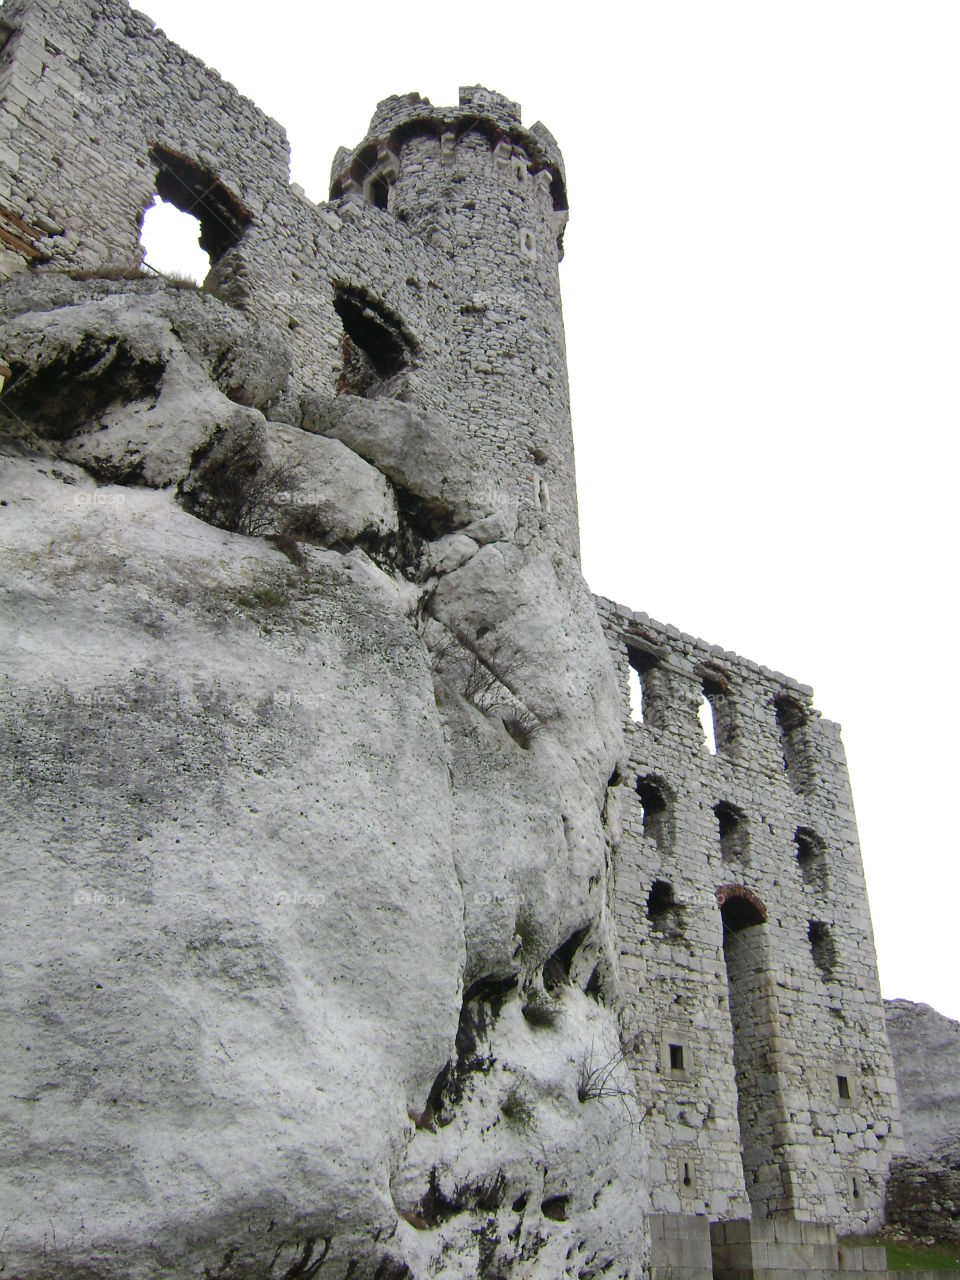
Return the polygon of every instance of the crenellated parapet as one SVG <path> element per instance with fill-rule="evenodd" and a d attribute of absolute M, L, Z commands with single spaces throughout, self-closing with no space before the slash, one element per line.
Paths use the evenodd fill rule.
<path fill-rule="evenodd" d="M 522 126 L 519 104 L 481 86 L 461 87 L 457 108 L 438 108 L 416 93 L 390 97 L 379 103 L 366 137 L 354 150 L 339 149 L 331 171 L 331 200 L 354 194 L 380 208 L 394 211 L 394 188 L 400 176 L 404 150 L 416 141 L 427 140 L 441 174 L 455 166 L 459 149 L 468 138 L 485 140 L 493 172 L 529 185 L 541 195 L 560 251 L 568 212 L 565 171 L 559 147 L 549 131 L 539 121 L 529 129 Z"/>

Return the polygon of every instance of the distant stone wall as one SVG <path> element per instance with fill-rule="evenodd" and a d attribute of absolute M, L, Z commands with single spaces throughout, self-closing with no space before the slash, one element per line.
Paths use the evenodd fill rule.
<path fill-rule="evenodd" d="M 353 153 L 340 150 L 332 203 L 316 206 L 289 182 L 289 147 L 281 127 L 121 1 L 7 0 L 0 38 L 0 233 L 3 213 L 22 221 L 27 254 L 0 240 L 0 279 L 18 269 L 112 271 L 139 267 L 142 214 L 157 194 L 199 216 L 213 265 L 205 288 L 284 333 L 294 357 L 290 388 L 273 416 L 297 421 L 301 394 L 400 398 L 419 409 L 443 415 L 499 505 L 517 509 L 528 537 L 548 536 L 578 556 L 577 511 L 558 267 L 567 206 L 560 152 L 542 124 L 525 130 L 516 105 L 485 89 L 465 89 L 458 108 L 435 108 L 417 95 L 388 99 L 379 106 L 368 137 Z M 350 334 L 349 306 L 371 308 L 403 337 L 395 367 L 370 370 Z M 351 177 L 374 170 L 373 182 Z"/>
<path fill-rule="evenodd" d="M 888 1221 L 905 1227 L 915 1236 L 931 1236 L 944 1241 L 960 1241 L 960 1023 L 936 1013 L 930 1006 L 897 999 L 884 1003 L 903 1114 L 904 1155 L 892 1163 L 887 1198 Z"/>
<path fill-rule="evenodd" d="M 654 1207 L 664 1212 L 702 1212 L 714 1218 L 782 1212 L 834 1222 L 841 1231 L 875 1226 L 881 1221 L 887 1165 L 900 1139 L 896 1091 L 886 1034 L 855 820 L 839 727 L 819 717 L 806 686 L 601 598 L 598 606 L 620 679 L 629 763 L 621 782 L 623 834 L 617 860 L 615 902 L 625 985 L 624 1031 L 641 1095 L 651 1097 L 656 1108 L 649 1120 Z M 717 750 L 711 755 L 698 712 L 704 698 L 711 705 Z M 642 686 L 642 723 L 635 693 L 632 713 L 630 686 Z"/>

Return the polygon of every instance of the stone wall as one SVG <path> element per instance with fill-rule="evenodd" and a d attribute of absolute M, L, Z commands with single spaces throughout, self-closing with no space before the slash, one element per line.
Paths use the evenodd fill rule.
<path fill-rule="evenodd" d="M 600 598 L 598 606 L 619 674 L 629 765 L 621 781 L 623 834 L 617 861 L 615 901 L 625 983 L 624 1033 L 641 1093 L 655 1102 L 650 1125 L 654 1206 L 664 1212 L 702 1212 L 714 1218 L 785 1212 L 835 1223 L 844 1232 L 877 1225 L 881 1219 L 887 1165 L 899 1138 L 896 1092 L 886 1032 L 854 813 L 839 728 L 814 710 L 811 690 L 786 677 Z M 711 705 L 717 752 L 709 750 L 699 714 L 704 700 Z"/>
<path fill-rule="evenodd" d="M 437 109 L 414 94 L 381 103 L 367 139 L 352 153 L 340 150 L 332 203 L 316 206 L 289 182 L 288 145 L 282 128 L 120 0 L 93 5 L 80 0 L 9 0 L 3 11 L 7 34 L 0 60 L 0 206 L 40 234 L 30 260 L 45 270 L 137 268 L 142 259 L 138 230 L 156 193 L 198 215 L 212 264 L 207 290 L 287 333 L 293 356 L 292 381 L 272 416 L 297 422 L 302 392 L 329 397 L 343 390 L 398 399 L 447 418 L 468 460 L 501 507 L 518 509 L 529 538 L 545 532 L 576 556 L 578 545 L 575 482 L 558 274 L 566 201 L 560 153 L 545 127 L 522 128 L 518 106 L 485 89 L 464 89 L 458 108 Z M 396 372 L 377 371 L 361 388 L 350 368 L 365 360 L 347 336 L 337 290 L 372 308 L 401 336 Z M 372 185 L 350 177 L 371 167 L 380 175 Z M 0 272 L 26 267 L 27 258 L 14 256 Z"/>

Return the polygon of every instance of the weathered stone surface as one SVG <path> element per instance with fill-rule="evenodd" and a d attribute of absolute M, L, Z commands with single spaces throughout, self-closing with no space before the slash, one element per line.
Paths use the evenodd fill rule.
<path fill-rule="evenodd" d="M 399 531 L 397 504 L 392 487 L 383 475 L 338 440 L 312 434 L 276 423 L 267 423 L 266 442 L 270 465 L 278 469 L 275 497 L 277 532 L 293 531 L 323 539 L 352 543 L 365 536 L 376 539 L 385 539 Z"/>
<path fill-rule="evenodd" d="M 396 400 L 363 400 L 350 396 L 325 399 L 310 398 L 304 401 L 302 428 L 337 438 L 387 476 L 407 501 L 408 506 L 425 530 L 443 531 L 488 516 L 497 509 L 497 496 L 492 489 L 487 490 L 471 463 L 470 453 L 459 446 L 441 419 L 419 412 Z"/>
<path fill-rule="evenodd" d="M 23 1277 L 89 1273 L 126 1280 L 213 1273 L 234 1280 L 322 1269 L 342 1277 L 516 1274 L 638 1276 L 645 1256 L 645 1140 L 611 1012 L 617 966 L 606 914 L 610 838 L 606 783 L 621 751 L 617 701 L 605 645 L 576 566 L 556 549 L 451 535 L 430 544 L 399 509 L 392 480 L 341 441 L 274 422 L 226 398 L 201 350 L 182 344 L 166 293 L 124 283 L 79 301 L 18 283 L 4 335 L 23 384 L 19 420 L 4 419 L 0 546 L 3 568 L 2 805 L 6 827 L 2 1084 L 13 1102 L 3 1136 L 3 1261 Z M 458 519 L 476 515 L 481 538 L 517 529 L 490 509 L 483 479 L 459 475 Z M 431 458 L 411 450 L 402 474 L 424 503 L 440 511 L 449 493 Z M 115 337 L 156 372 L 153 400 L 129 400 Z M 197 299 L 211 349 L 239 323 L 217 301 Z M 359 402 L 351 415 L 375 436 L 382 409 Z M 168 416 L 159 409 L 187 381 L 195 393 Z M 143 465 L 109 471 L 124 442 Z M 91 367 L 97 396 L 70 395 Z M 99 353 L 106 366 L 73 364 L 74 350 Z M 262 536 L 292 529 L 285 555 Z M 609 1066 L 610 1078 L 595 1097 L 593 1071 Z"/>
<path fill-rule="evenodd" d="M 78 281 L 48 275 L 39 280 L 22 277 L 6 286 L 0 306 L 0 344 L 13 371 L 4 406 L 26 436 L 57 441 L 60 456 L 78 462 L 104 480 L 136 480 L 159 488 L 185 479 L 193 458 L 218 432 L 260 430 L 261 416 L 251 407 L 277 394 L 285 379 L 290 356 L 267 327 L 247 321 L 222 303 L 195 290 L 133 281 Z"/>
<path fill-rule="evenodd" d="M 429 670 L 400 592 L 364 559 L 312 551 L 302 576 L 269 544 L 213 529 L 179 511 L 170 494 L 94 486 L 73 468 L 8 459 L 3 479 L 5 827 L 4 1092 L 16 1098 L 4 1129 L 4 1251 L 22 1271 L 56 1224 L 59 1249 L 108 1275 L 193 1274 L 235 1250 L 232 1275 L 263 1266 L 277 1244 L 337 1237 L 336 1255 L 367 1256 L 395 1224 L 388 1180 L 402 1156 L 410 1107 L 421 1107 L 453 1045 L 463 958 L 461 893 L 450 848 L 451 801 Z"/>
<path fill-rule="evenodd" d="M 913 1235 L 960 1241 L 960 1024 L 939 1014 L 929 1006 L 900 999 L 884 1002 L 901 1104 L 905 1155 L 893 1163 L 887 1194 L 888 1220 L 907 1228 Z"/>

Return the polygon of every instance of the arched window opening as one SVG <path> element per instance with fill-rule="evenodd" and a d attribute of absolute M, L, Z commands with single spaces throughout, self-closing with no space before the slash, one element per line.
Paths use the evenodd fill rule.
<path fill-rule="evenodd" d="M 348 285 L 337 285 L 334 290 L 334 307 L 344 327 L 343 368 L 338 387 L 339 392 L 371 398 L 396 394 L 395 379 L 409 367 L 413 360 L 414 343 L 401 321 L 362 289 Z"/>
<path fill-rule="evenodd" d="M 653 931 L 665 935 L 671 942 L 682 938 L 683 908 L 676 900 L 673 888 L 669 882 L 658 879 L 653 882 L 647 898 L 647 915 Z"/>
<path fill-rule="evenodd" d="M 782 694 L 775 699 L 774 703 L 785 770 L 790 783 L 797 792 L 804 793 L 811 789 L 816 779 L 809 739 L 807 708 L 797 699 L 787 694 Z"/>
<path fill-rule="evenodd" d="M 746 819 L 742 811 L 726 801 L 720 801 L 714 808 L 714 813 L 717 820 L 722 860 L 726 863 L 742 863 L 747 861 L 748 847 Z"/>
<path fill-rule="evenodd" d="M 765 906 L 758 896 L 742 885 L 722 885 L 716 892 L 725 934 L 737 932 L 767 922 L 767 914 Z"/>
<path fill-rule="evenodd" d="M 665 680 L 658 654 L 645 648 L 627 643 L 627 653 L 630 670 L 629 682 L 631 717 L 637 723 L 659 726 L 663 723 L 663 708 L 665 700 Z"/>
<path fill-rule="evenodd" d="M 206 278 L 211 266 L 209 256 L 200 246 L 201 226 L 198 218 L 182 211 L 172 204 L 156 196 L 153 204 L 145 211 L 141 225 L 140 244 L 144 251 L 144 264 L 162 275 L 192 280 L 200 286 Z"/>
<path fill-rule="evenodd" d="M 700 709 L 700 716 L 708 742 L 708 748 L 713 753 L 727 751 L 734 745 L 736 738 L 736 721 L 734 711 L 734 704 L 727 681 L 719 672 L 707 671 L 702 675 L 702 688 L 703 702 Z M 705 721 L 709 713 L 710 729 L 708 733 Z"/>
<path fill-rule="evenodd" d="M 813 961 L 825 981 L 832 980 L 838 959 L 836 946 L 829 925 L 816 920 L 810 920 L 808 926 L 808 935 Z"/>
<path fill-rule="evenodd" d="M 813 830 L 803 827 L 798 827 L 795 832 L 794 841 L 796 848 L 796 857 L 803 884 L 810 887 L 818 894 L 826 893 L 827 886 L 827 876 L 826 853 L 824 842 Z"/>
<path fill-rule="evenodd" d="M 761 899 L 744 885 L 733 883 L 717 888 L 717 900 L 723 923 L 723 952 L 733 1044 L 738 1115 L 745 1186 L 755 1215 L 767 1217 L 782 1209 L 787 1189 L 782 1173 L 778 1148 L 782 1143 L 783 1118 L 786 1111 L 783 1076 L 775 1064 L 774 1037 L 780 1034 L 778 1005 L 770 955 L 770 941 L 765 924 L 768 915 Z"/>
<path fill-rule="evenodd" d="M 707 696 L 701 696 L 698 710 L 698 714 L 702 728 L 705 747 L 710 754 L 715 755 L 717 751 L 716 732 L 712 706 Z"/>
<path fill-rule="evenodd" d="M 653 840 L 658 850 L 662 853 L 668 852 L 672 846 L 672 828 L 668 795 L 665 785 L 658 777 L 642 777 L 637 780 L 636 790 L 640 800 L 644 836 Z"/>
<path fill-rule="evenodd" d="M 213 172 L 184 155 L 161 146 L 154 146 L 149 153 L 157 171 L 156 191 L 161 200 L 196 218 L 200 225 L 199 247 L 209 256 L 210 264 L 214 266 L 226 252 L 239 244 L 253 217 L 240 200 Z"/>
<path fill-rule="evenodd" d="M 640 674 L 631 662 L 628 673 L 628 694 L 631 720 L 641 725 L 644 721 L 643 698 L 643 686 Z"/>

